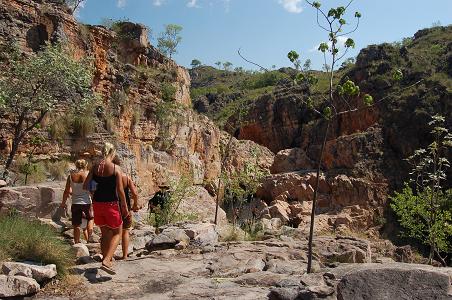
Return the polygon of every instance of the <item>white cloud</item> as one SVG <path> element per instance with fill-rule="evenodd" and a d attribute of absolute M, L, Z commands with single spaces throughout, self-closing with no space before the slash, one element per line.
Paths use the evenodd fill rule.
<path fill-rule="evenodd" d="M 199 1 L 197 0 L 190 0 L 188 1 L 186 6 L 190 8 L 199 7 L 197 3 Z"/>
<path fill-rule="evenodd" d="M 167 0 L 153 0 L 153 5 L 156 6 L 160 6 Z"/>
<path fill-rule="evenodd" d="M 127 2 L 127 0 L 117 0 L 117 7 L 120 8 L 124 8 L 126 6 Z"/>
<path fill-rule="evenodd" d="M 347 36 L 338 36 L 337 39 L 336 48 L 341 49 L 339 50 L 344 50 L 345 43 L 348 38 Z M 320 45 L 320 43 L 318 44 L 310 49 L 309 48 L 309 52 L 313 52 L 318 51 L 318 49 Z M 328 43 L 327 42 L 329 48 L 331 48 L 332 44 L 330 40 Z"/>
<path fill-rule="evenodd" d="M 285 10 L 291 13 L 301 13 L 303 9 L 302 10 L 301 4 L 302 0 L 280 0 L 277 2 L 282 5 Z"/>

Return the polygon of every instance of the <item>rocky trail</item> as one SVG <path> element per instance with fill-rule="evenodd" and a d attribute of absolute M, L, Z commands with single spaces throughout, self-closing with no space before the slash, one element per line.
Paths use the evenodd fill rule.
<path fill-rule="evenodd" d="M 425 265 L 401 263 L 394 260 L 407 261 L 408 255 L 400 255 L 401 251 L 395 247 L 384 256 L 380 246 L 363 239 L 343 236 L 319 236 L 315 239 L 314 252 L 314 274 L 305 274 L 307 259 L 307 241 L 302 230 L 286 227 L 267 229 L 262 241 L 239 241 L 221 242 L 228 234 L 230 227 L 216 227 L 211 223 L 181 223 L 164 227 L 160 234 L 155 234 L 153 226 L 145 225 L 132 231 L 131 254 L 127 260 L 115 261 L 116 275 L 110 275 L 99 268 L 99 243 L 72 246 L 77 250 L 77 264 L 71 271 L 79 278 L 71 293 L 58 291 L 55 287 L 46 287 L 31 299 L 452 299 L 452 268 L 437 268 Z M 388 295 L 397 295 L 397 298 L 388 298 Z"/>

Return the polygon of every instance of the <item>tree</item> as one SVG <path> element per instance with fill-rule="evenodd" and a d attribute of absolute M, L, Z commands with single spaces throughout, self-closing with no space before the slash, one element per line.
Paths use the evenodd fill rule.
<path fill-rule="evenodd" d="M 222 62 L 221 61 L 217 61 L 216 63 L 215 61 L 215 65 L 217 65 L 217 67 L 219 70 L 222 64 Z"/>
<path fill-rule="evenodd" d="M 191 63 L 192 68 L 195 68 L 201 66 L 201 61 L 197 59 L 193 59 Z"/>
<path fill-rule="evenodd" d="M 223 63 L 223 67 L 225 71 L 229 71 L 231 68 L 233 64 L 231 62 L 227 61 Z"/>
<path fill-rule="evenodd" d="M 5 176 L 21 143 L 28 134 L 38 127 L 41 122 L 48 113 L 54 110 L 59 103 L 67 101 L 70 107 L 83 108 L 93 100 L 91 87 L 92 77 L 91 68 L 87 61 L 78 61 L 74 59 L 68 50 L 64 49 L 62 45 L 48 45 L 36 55 L 23 59 L 17 54 L 18 50 L 13 45 L 9 49 L 9 55 L 0 72 L 0 114 L 7 116 L 12 120 L 9 130 L 13 138 L 11 151 L 5 165 Z"/>
<path fill-rule="evenodd" d="M 305 63 L 303 65 L 303 71 L 306 72 L 311 70 L 311 66 L 312 64 L 311 59 L 306 59 Z"/>
<path fill-rule="evenodd" d="M 71 11 L 73 15 L 82 4 L 83 6 L 83 4 L 85 0 L 64 0 L 66 4 L 71 10 Z"/>
<path fill-rule="evenodd" d="M 300 102 L 316 113 L 323 121 L 323 133 L 320 151 L 317 162 L 316 172 L 316 176 L 310 221 L 310 229 L 308 245 L 308 256 L 307 273 L 311 273 L 312 263 L 312 251 L 314 228 L 314 224 L 320 176 L 324 152 L 329 130 L 332 122 L 345 115 L 367 109 L 387 99 L 393 95 L 388 95 L 375 102 L 371 95 L 361 92 L 359 87 L 352 80 L 347 80 L 343 83 L 333 87 L 336 68 L 338 64 L 344 57 L 350 49 L 355 47 L 355 43 L 353 39 L 347 38 L 342 47 L 338 42 L 340 37 L 345 38 L 358 29 L 361 13 L 355 11 L 354 15 L 356 22 L 355 26 L 349 31 L 344 30 L 346 25 L 349 25 L 344 18 L 348 9 L 354 0 L 349 0 L 347 5 L 329 9 L 327 12 L 321 9 L 321 3 L 317 1 L 304 0 L 317 11 L 317 25 L 326 33 L 328 40 L 319 44 L 318 50 L 322 53 L 324 60 L 324 66 L 328 66 L 328 97 L 316 102 L 319 107 L 315 107 L 312 97 L 300 97 Z M 298 71 L 294 81 L 299 84 L 307 84 L 311 90 L 315 90 L 318 80 L 314 75 L 309 72 L 304 72 L 300 67 L 300 57 L 298 53 L 292 50 L 288 53 L 288 57 Z M 400 81 L 404 74 L 399 70 L 393 70 L 393 81 Z M 400 89 L 397 94 L 420 83 L 422 79 L 411 85 Z"/>
<path fill-rule="evenodd" d="M 175 24 L 169 24 L 165 26 L 165 31 L 161 33 L 159 38 L 157 39 L 158 43 L 157 48 L 164 54 L 172 58 L 172 55 L 177 53 L 177 48 L 182 40 L 180 34 L 183 28 L 182 26 Z"/>
<path fill-rule="evenodd" d="M 400 223 L 404 229 L 405 235 L 417 239 L 423 243 L 430 246 L 429 259 L 429 263 L 432 263 L 435 253 L 443 265 L 447 265 L 439 253 L 440 251 L 449 252 L 452 246 L 452 210 L 447 205 L 447 201 L 451 201 L 452 190 L 445 191 L 442 184 L 446 179 L 446 171 L 450 164 L 446 157 L 449 149 L 452 145 L 452 136 L 445 126 L 445 118 L 436 114 L 428 124 L 433 127 L 431 132 L 434 137 L 434 141 L 425 149 L 416 150 L 414 154 L 407 159 L 412 167 L 410 183 L 405 183 L 405 187 L 400 193 L 396 192 L 392 199 L 391 207 L 396 214 Z"/>

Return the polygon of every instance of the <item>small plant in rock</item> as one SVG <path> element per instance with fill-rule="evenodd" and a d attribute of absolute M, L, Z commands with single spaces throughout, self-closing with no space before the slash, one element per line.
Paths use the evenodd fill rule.
<path fill-rule="evenodd" d="M 431 132 L 434 137 L 434 141 L 425 149 L 416 150 L 414 154 L 407 159 L 412 166 L 412 170 L 410 174 L 412 177 L 411 181 L 406 183 L 404 189 L 400 192 L 396 192 L 392 199 L 391 207 L 396 214 L 401 225 L 404 229 L 405 235 L 416 239 L 430 247 L 429 258 L 431 264 L 435 255 L 443 265 L 447 265 L 441 256 L 440 252 L 450 253 L 452 249 L 452 211 L 451 207 L 452 195 L 452 190 L 445 191 L 443 184 L 446 180 L 446 170 L 450 167 L 450 163 L 447 159 L 447 155 L 452 147 L 452 135 L 444 126 L 445 122 L 445 118 L 436 114 L 429 124 L 433 128 Z"/>
<path fill-rule="evenodd" d="M 172 101 L 174 100 L 177 89 L 170 83 L 165 82 L 161 84 L 161 96 L 163 101 L 167 102 Z"/>

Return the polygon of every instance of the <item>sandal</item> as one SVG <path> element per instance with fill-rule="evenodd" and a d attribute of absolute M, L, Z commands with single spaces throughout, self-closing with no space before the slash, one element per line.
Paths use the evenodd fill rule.
<path fill-rule="evenodd" d="M 101 267 L 99 268 L 101 269 L 107 273 L 111 275 L 116 275 L 116 273 L 114 269 L 113 268 L 106 265 L 102 263 Z"/>

